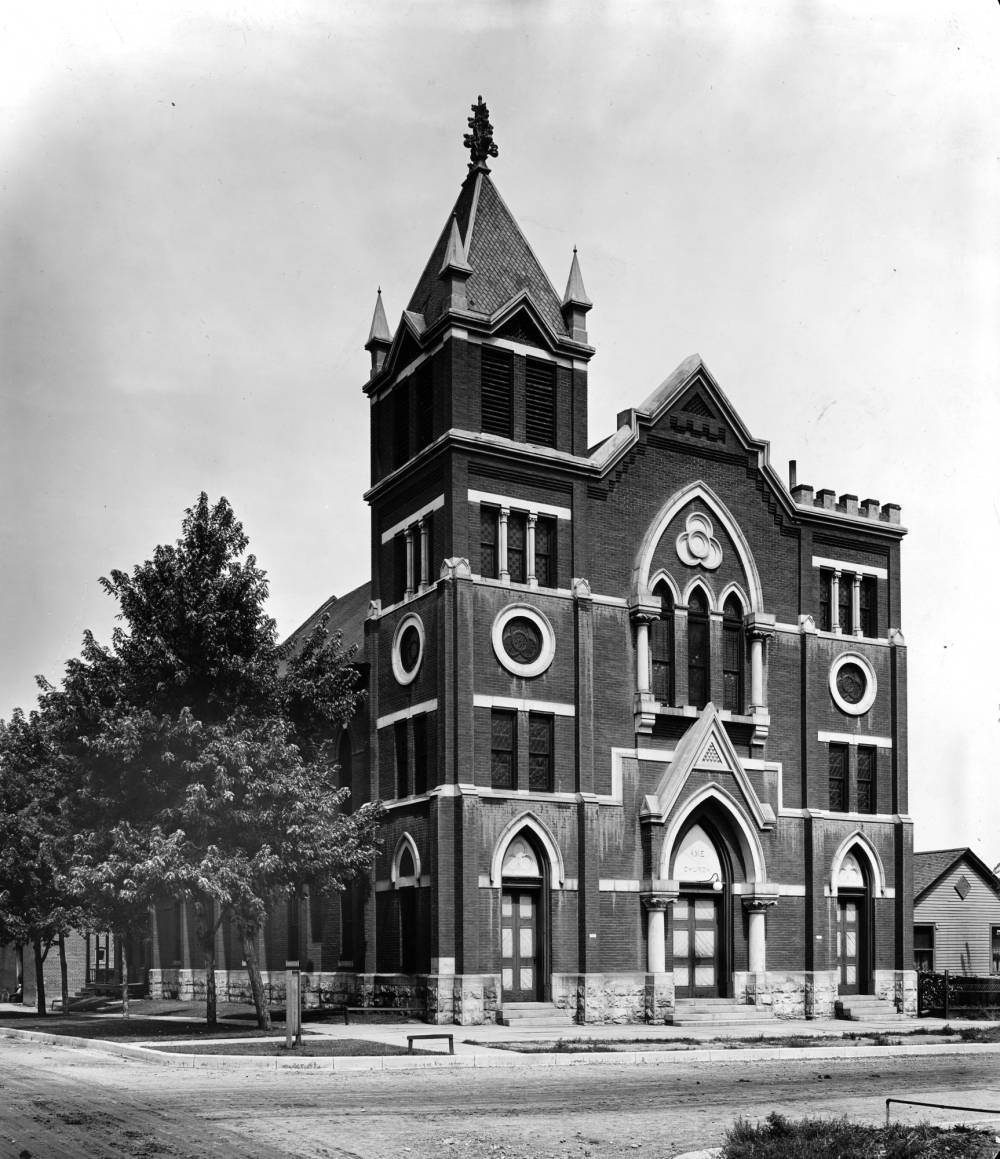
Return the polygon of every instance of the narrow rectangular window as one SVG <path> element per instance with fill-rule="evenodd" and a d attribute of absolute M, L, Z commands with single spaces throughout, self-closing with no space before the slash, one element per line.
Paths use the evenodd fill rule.
<path fill-rule="evenodd" d="M 409 383 L 398 384 L 392 395 L 393 401 L 393 467 L 399 467 L 409 459 L 410 418 Z"/>
<path fill-rule="evenodd" d="M 877 616 L 877 579 L 873 576 L 867 576 L 862 578 L 860 590 L 860 620 L 861 634 L 866 637 L 877 638 L 878 633 Z"/>
<path fill-rule="evenodd" d="M 480 573 L 483 577 L 492 578 L 498 578 L 498 509 L 484 506 L 481 510 L 480 519 Z"/>
<path fill-rule="evenodd" d="M 551 363 L 529 358 L 526 362 L 526 439 L 530 443 L 546 446 L 556 446 L 556 366 Z"/>
<path fill-rule="evenodd" d="M 395 603 L 403 600 L 406 592 L 407 580 L 406 538 L 405 533 L 399 532 L 392 541 L 393 551 L 393 567 L 391 598 Z"/>
<path fill-rule="evenodd" d="M 512 359 L 508 352 L 486 347 L 482 347 L 481 390 L 481 428 L 484 432 L 508 437 L 512 437 Z"/>
<path fill-rule="evenodd" d="M 660 618 L 652 621 L 650 625 L 650 640 L 652 687 L 653 696 L 661 703 L 668 705 L 673 704 L 673 685 L 674 615 L 672 606 L 664 608 Z"/>
<path fill-rule="evenodd" d="M 838 598 L 839 626 L 842 633 L 852 635 L 854 626 L 853 621 L 853 574 L 844 572 L 840 575 Z"/>
<path fill-rule="evenodd" d="M 819 621 L 818 628 L 822 631 L 832 631 L 831 601 L 832 577 L 832 572 L 824 569 L 820 571 L 819 581 L 820 585 L 819 600 Z"/>
<path fill-rule="evenodd" d="M 709 624 L 707 603 L 700 593 L 694 592 L 689 603 L 687 628 L 688 632 L 688 703 L 697 708 L 703 708 L 707 704 L 709 696 Z"/>
<path fill-rule="evenodd" d="M 877 767 L 877 749 L 870 747 L 858 747 L 857 789 L 857 811 L 861 813 L 868 813 L 872 814 L 877 812 L 877 779 L 876 775 Z"/>
<path fill-rule="evenodd" d="M 932 972 L 934 968 L 934 926 L 930 924 L 914 924 L 914 967 L 919 972 Z"/>
<path fill-rule="evenodd" d="M 408 730 L 407 720 L 395 722 L 394 731 L 396 778 L 396 798 L 402 798 L 409 795 L 408 740 L 407 734 Z"/>
<path fill-rule="evenodd" d="M 557 568 L 557 522 L 555 518 L 539 516 L 536 521 L 535 538 L 535 562 L 534 573 L 540 587 L 558 587 Z"/>
<path fill-rule="evenodd" d="M 550 715 L 529 713 L 529 789 L 538 792 L 551 792 L 553 788 L 553 731 L 554 718 Z"/>
<path fill-rule="evenodd" d="M 848 746 L 832 743 L 829 747 L 829 807 L 832 812 L 847 812 L 847 790 Z"/>
<path fill-rule="evenodd" d="M 424 363 L 417 372 L 415 394 L 415 415 L 416 451 L 420 450 L 434 440 L 434 403 L 432 370 L 429 363 Z"/>
<path fill-rule="evenodd" d="M 527 517 L 525 513 L 512 511 L 508 517 L 507 552 L 508 571 L 512 582 L 525 583 L 527 579 L 526 560 L 526 543 Z"/>
<path fill-rule="evenodd" d="M 517 771 L 517 762 L 516 739 L 517 717 L 516 712 L 501 710 L 493 710 L 491 716 L 491 784 L 494 789 L 516 789 Z"/>
<path fill-rule="evenodd" d="M 413 718 L 413 755 L 414 789 L 415 794 L 422 794 L 427 791 L 428 781 L 428 736 L 427 717 L 424 713 Z"/>

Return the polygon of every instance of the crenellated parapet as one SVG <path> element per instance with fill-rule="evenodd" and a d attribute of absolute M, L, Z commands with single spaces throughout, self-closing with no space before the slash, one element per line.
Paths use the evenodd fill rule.
<path fill-rule="evenodd" d="M 868 498 L 859 501 L 857 494 L 843 493 L 838 497 L 834 490 L 825 488 L 815 491 L 811 485 L 799 484 L 791 488 L 791 494 L 797 506 L 808 508 L 814 508 L 872 521 L 899 525 L 901 520 L 901 507 L 894 503 L 880 504 L 878 499 Z"/>

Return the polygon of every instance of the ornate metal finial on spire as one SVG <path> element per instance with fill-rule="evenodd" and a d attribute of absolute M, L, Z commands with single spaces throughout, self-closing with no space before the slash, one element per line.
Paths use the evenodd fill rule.
<path fill-rule="evenodd" d="M 467 123 L 472 132 L 464 135 L 464 146 L 470 150 L 471 158 L 469 165 L 470 171 L 478 169 L 486 173 L 490 171 L 486 163 L 487 157 L 498 157 L 498 147 L 493 141 L 493 127 L 489 120 L 489 111 L 480 94 L 477 104 L 470 106 L 474 115 L 468 119 Z"/>

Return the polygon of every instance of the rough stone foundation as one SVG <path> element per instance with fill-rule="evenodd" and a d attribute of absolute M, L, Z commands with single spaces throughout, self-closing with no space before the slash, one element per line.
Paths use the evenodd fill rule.
<path fill-rule="evenodd" d="M 756 974 L 738 972 L 733 975 L 736 1002 L 751 1004 L 771 1010 L 776 1017 L 790 1019 L 833 1018 L 838 988 L 837 971 L 791 972 L 768 971 Z"/>

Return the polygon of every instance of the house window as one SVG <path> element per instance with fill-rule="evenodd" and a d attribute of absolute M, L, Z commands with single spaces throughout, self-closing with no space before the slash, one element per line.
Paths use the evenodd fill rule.
<path fill-rule="evenodd" d="M 866 576 L 861 579 L 859 598 L 861 634 L 866 637 L 876 638 L 878 634 L 877 615 L 877 579 L 872 576 Z"/>
<path fill-rule="evenodd" d="M 990 969 L 991 974 L 1000 975 L 1000 926 L 991 926 L 990 933 L 991 964 Z"/>
<path fill-rule="evenodd" d="M 853 597 L 852 593 L 854 576 L 849 573 L 842 573 L 839 580 L 838 599 L 838 615 L 840 631 L 845 634 L 852 634 L 854 629 L 853 616 Z"/>
<path fill-rule="evenodd" d="M 404 382 L 396 387 L 393 393 L 393 446 L 394 450 L 393 459 L 394 467 L 398 467 L 407 461 L 409 457 L 410 413 L 409 384 Z"/>
<path fill-rule="evenodd" d="M 494 789 L 516 789 L 517 769 L 516 734 L 517 717 L 515 712 L 494 709 L 491 715 L 491 784 Z"/>
<path fill-rule="evenodd" d="M 832 631 L 831 602 L 831 595 L 833 574 L 830 570 L 822 569 L 820 575 L 819 630 L 828 632 Z"/>
<path fill-rule="evenodd" d="M 507 570 L 512 582 L 526 583 L 527 578 L 527 554 L 526 550 L 527 528 L 527 515 L 522 512 L 510 512 L 508 519 L 507 542 Z"/>
<path fill-rule="evenodd" d="M 725 601 L 723 621 L 723 708 L 739 714 L 744 711 L 744 643 L 743 612 L 739 600 L 731 596 Z"/>
<path fill-rule="evenodd" d="M 489 578 L 498 578 L 499 571 L 498 548 L 498 512 L 496 508 L 483 506 L 481 510 L 480 551 L 480 575 Z"/>
<path fill-rule="evenodd" d="M 526 362 L 526 440 L 531 443 L 547 446 L 555 446 L 556 440 L 555 409 L 556 393 L 556 369 L 553 363 L 528 358 Z"/>
<path fill-rule="evenodd" d="M 696 708 L 702 708 L 708 703 L 709 689 L 709 624 L 707 600 L 703 592 L 696 588 L 689 599 L 688 612 L 688 702 Z"/>
<path fill-rule="evenodd" d="M 430 364 L 425 362 L 417 372 L 415 392 L 415 411 L 414 420 L 416 439 L 416 450 L 418 451 L 433 441 L 434 417 L 433 379 Z"/>
<path fill-rule="evenodd" d="M 877 813 L 877 797 L 876 793 L 877 777 L 877 749 L 870 747 L 858 747 L 857 790 L 857 811 L 861 813 Z"/>
<path fill-rule="evenodd" d="M 413 718 L 413 755 L 414 789 L 415 794 L 422 794 L 427 791 L 428 779 L 428 723 L 426 714 L 421 714 Z"/>
<path fill-rule="evenodd" d="M 485 432 L 512 438 L 512 361 L 510 355 L 506 352 L 483 346 L 482 351 L 481 393 L 481 429 Z"/>
<path fill-rule="evenodd" d="M 934 968 L 934 924 L 914 924 L 914 968 L 919 972 L 932 972 Z"/>
<path fill-rule="evenodd" d="M 540 587 L 558 587 L 556 563 L 557 523 L 553 517 L 538 517 L 536 521 L 535 534 L 534 574 Z"/>
<path fill-rule="evenodd" d="M 847 812 L 847 804 L 848 746 L 832 743 L 829 747 L 829 807 L 832 812 Z"/>
<path fill-rule="evenodd" d="M 553 717 L 548 715 L 529 713 L 529 790 L 541 792 L 551 792 L 553 788 Z"/>
<path fill-rule="evenodd" d="M 396 794 L 397 798 L 407 797 L 409 790 L 407 720 L 396 721 L 394 728 L 394 736 L 396 783 Z"/>
<path fill-rule="evenodd" d="M 660 595 L 661 603 L 660 617 L 650 624 L 650 641 L 652 692 L 656 700 L 663 704 L 672 705 L 674 697 L 673 666 L 674 642 L 674 609 L 672 596 L 666 585 L 660 584 L 654 594 Z"/>

